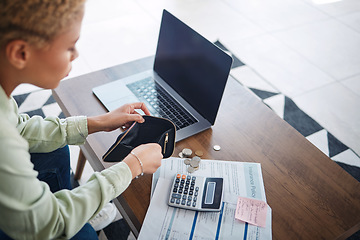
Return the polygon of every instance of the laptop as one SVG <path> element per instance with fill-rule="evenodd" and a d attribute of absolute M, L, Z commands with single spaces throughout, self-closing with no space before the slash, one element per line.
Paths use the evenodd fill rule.
<path fill-rule="evenodd" d="M 176 126 L 176 142 L 208 129 L 214 124 L 232 64 L 233 58 L 167 11 L 163 11 L 153 69 L 139 73 L 93 88 L 93 92 L 109 112 L 125 104 L 140 101 L 145 103 L 152 115 L 172 120 Z"/>

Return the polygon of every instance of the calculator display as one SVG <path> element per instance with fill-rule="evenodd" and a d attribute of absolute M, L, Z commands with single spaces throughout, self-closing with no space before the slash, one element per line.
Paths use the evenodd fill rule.
<path fill-rule="evenodd" d="M 204 192 L 203 197 L 202 208 L 207 209 L 219 209 L 220 207 L 222 196 L 223 179 L 221 178 L 207 178 L 205 179 Z"/>
<path fill-rule="evenodd" d="M 209 182 L 207 185 L 207 189 L 205 199 L 205 204 L 213 204 L 214 199 L 215 189 L 216 183 L 214 182 Z"/>

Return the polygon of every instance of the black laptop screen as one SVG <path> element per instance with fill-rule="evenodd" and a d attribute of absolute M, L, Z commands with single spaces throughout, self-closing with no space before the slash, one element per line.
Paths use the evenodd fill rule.
<path fill-rule="evenodd" d="M 215 121 L 224 90 L 232 63 L 232 58 L 192 29 L 165 10 L 164 9 L 160 30 L 154 65 L 154 69 L 161 78 L 165 81 L 196 110 L 213 125 Z"/>

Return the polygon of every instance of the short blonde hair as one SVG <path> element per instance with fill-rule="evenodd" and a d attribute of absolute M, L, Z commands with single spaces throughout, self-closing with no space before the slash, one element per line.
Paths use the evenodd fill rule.
<path fill-rule="evenodd" d="M 77 17 L 82 10 L 86 0 L 0 0 L 0 47 L 1 49 L 7 45 L 10 41 L 17 40 L 23 40 L 35 45 L 35 46 L 42 47 L 53 40 L 56 36 L 66 29 L 72 20 Z"/>

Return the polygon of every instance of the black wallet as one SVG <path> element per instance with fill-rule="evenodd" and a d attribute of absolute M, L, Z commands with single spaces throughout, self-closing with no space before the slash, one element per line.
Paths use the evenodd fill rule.
<path fill-rule="evenodd" d="M 116 141 L 108 150 L 103 156 L 103 161 L 108 162 L 118 162 L 123 160 L 133 149 L 142 144 L 151 143 L 157 143 L 161 146 L 162 150 L 163 157 L 166 158 L 170 157 L 173 153 L 175 146 L 176 128 L 173 122 L 167 119 L 146 115 L 142 117 L 146 120 L 142 123 L 134 122 L 130 128 L 124 132 L 120 134 Z"/>

